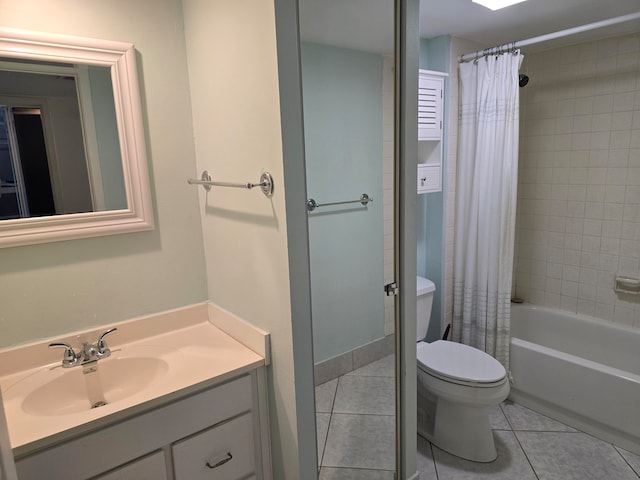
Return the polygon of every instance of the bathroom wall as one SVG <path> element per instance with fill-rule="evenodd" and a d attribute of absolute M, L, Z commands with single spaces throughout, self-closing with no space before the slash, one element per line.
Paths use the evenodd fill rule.
<path fill-rule="evenodd" d="M 58 0 L 54 2 L 39 0 L 5 0 L 0 3 L 0 26 L 122 41 L 134 43 L 137 50 L 145 130 L 155 211 L 156 229 L 146 232 L 0 249 L 0 347 L 63 334 L 78 330 L 207 300 L 207 284 L 197 191 L 186 184 L 186 179 L 196 174 L 190 97 L 187 74 L 181 4 L 176 0 L 142 0 L 133 2 L 106 0 Z"/>
<path fill-rule="evenodd" d="M 640 327 L 640 304 L 638 296 L 616 294 L 613 289 L 615 272 L 636 278 L 640 277 L 640 89 L 639 74 L 640 34 L 601 40 L 527 55 L 522 70 L 531 77 L 528 86 L 522 90 L 522 119 L 518 200 L 516 273 L 515 284 L 516 294 L 530 302 L 594 316 L 617 323 Z"/>
<path fill-rule="evenodd" d="M 447 195 L 448 145 L 446 140 L 448 133 L 449 105 L 445 100 L 443 119 L 442 166 L 442 191 L 418 195 L 418 216 L 417 220 L 418 228 L 418 274 L 433 281 L 436 286 L 429 328 L 426 339 L 430 341 L 440 338 L 445 324 L 443 320 L 443 301 L 445 297 L 444 270 L 445 265 L 444 244 L 445 229 L 444 222 L 445 200 Z M 430 70 L 448 73 L 449 69 L 449 54 L 451 41 L 449 36 L 442 36 L 430 39 L 421 39 L 420 46 L 420 68 Z M 445 97 L 450 89 L 449 79 L 445 77 Z M 419 158 L 417 163 L 423 163 L 423 159 Z"/>
<path fill-rule="evenodd" d="M 383 244 L 383 202 L 383 59 L 381 55 L 305 42 L 302 46 L 302 62 L 307 180 L 308 195 L 321 203 L 356 199 L 365 192 L 375 200 L 365 208 L 360 205 L 319 209 L 309 216 L 309 224 L 314 342 L 314 361 L 318 363 L 384 337 Z"/>
<path fill-rule="evenodd" d="M 297 21 L 290 1 L 265 2 L 256 0 L 183 0 L 188 65 L 193 108 L 193 124 L 198 172 L 208 169 L 214 179 L 225 181 L 256 182 L 263 171 L 269 171 L 274 177 L 274 194 L 268 199 L 258 188 L 250 190 L 215 187 L 207 194 L 198 186 L 199 206 L 193 211 L 199 213 L 203 228 L 208 286 L 208 298 L 271 334 L 272 365 L 268 369 L 269 400 L 274 478 L 306 479 L 316 477 L 313 388 L 309 302 L 309 288 L 304 181 L 301 117 L 290 119 L 297 112 L 301 114 L 301 97 L 291 98 L 298 83 Z M 288 159 L 289 136 L 300 142 L 299 150 Z M 283 70 L 286 78 L 278 78 Z"/>
<path fill-rule="evenodd" d="M 1 26 L 131 42 L 136 45 L 156 226 L 154 231 L 0 250 L 0 346 L 11 345 L 196 303 L 210 299 L 271 333 L 273 361 L 268 373 L 274 475 L 278 478 L 310 478 L 315 475 L 315 435 L 297 433 L 314 431 L 312 361 L 299 351 L 310 352 L 311 339 L 299 341 L 307 326 L 304 267 L 294 266 L 303 276 L 293 285 L 289 285 L 289 253 L 297 253 L 300 266 L 306 262 L 306 220 L 302 193 L 297 234 L 294 248 L 290 248 L 284 204 L 284 178 L 304 169 L 301 159 L 284 175 L 277 70 L 274 3 L 252 1 L 208 2 L 168 0 L 96 0 L 89 2 L 82 0 L 7 0 L 0 2 Z M 201 187 L 187 186 L 186 179 L 197 175 L 208 167 L 216 179 L 256 181 L 263 169 L 273 173 L 276 187 L 273 199 L 266 199 L 260 191 L 215 190 L 206 198 Z M 293 5 L 286 0 L 276 0 L 286 38 L 291 39 Z M 297 325 L 292 320 L 292 303 L 296 302 Z M 303 172 L 294 185 L 305 185 Z M 185 22 L 190 28 L 185 43 Z"/>

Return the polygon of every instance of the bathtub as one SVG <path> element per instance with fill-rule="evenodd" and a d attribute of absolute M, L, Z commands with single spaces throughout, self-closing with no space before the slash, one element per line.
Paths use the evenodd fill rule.
<path fill-rule="evenodd" d="M 511 317 L 511 373 L 513 380 L 510 398 L 520 404 L 640 455 L 640 330 L 616 325 L 606 321 L 553 309 L 525 304 L 512 304 Z"/>

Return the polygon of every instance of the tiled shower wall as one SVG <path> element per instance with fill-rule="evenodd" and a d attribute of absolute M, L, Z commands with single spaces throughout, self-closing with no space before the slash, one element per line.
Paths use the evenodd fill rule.
<path fill-rule="evenodd" d="M 615 273 L 640 278 L 640 33 L 527 55 L 521 71 L 529 75 L 530 83 L 521 90 L 521 130 L 516 243 L 515 294 L 530 302 L 585 314 L 640 328 L 640 296 L 614 293 Z"/>

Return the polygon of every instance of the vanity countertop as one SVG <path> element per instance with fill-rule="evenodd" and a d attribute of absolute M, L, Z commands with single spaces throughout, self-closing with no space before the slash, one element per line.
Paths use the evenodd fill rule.
<path fill-rule="evenodd" d="M 0 383 L 11 444 L 17 458 L 80 434 L 94 430 L 244 374 L 269 362 L 269 335 L 222 309 L 209 303 L 117 323 L 60 338 L 50 339 L 23 346 L 0 350 Z M 84 341 L 94 343 L 100 333 L 113 326 L 119 329 L 107 338 L 112 355 L 97 362 L 98 372 L 104 371 L 102 380 L 104 384 L 112 383 L 111 392 L 105 387 L 104 398 L 108 401 L 106 405 L 91 409 L 88 398 L 81 399 L 79 409 L 72 406 L 77 402 L 60 402 L 63 406 L 54 414 L 40 412 L 38 408 L 48 409 L 58 394 L 64 399 L 69 393 L 53 392 L 48 385 L 64 389 L 66 378 L 73 374 L 76 381 L 83 381 L 82 366 L 61 368 L 62 349 L 49 349 L 48 344 L 53 341 L 67 342 L 76 347 Z M 143 369 L 140 377 L 128 370 L 134 370 L 139 367 Z M 37 402 L 37 408 L 32 408 L 26 398 Z M 155 367 L 145 371 L 145 362 Z M 115 401 L 109 401 L 110 394 L 114 396 Z M 118 386 L 121 375 L 123 384 Z M 129 393 L 122 393 L 128 387 Z"/>

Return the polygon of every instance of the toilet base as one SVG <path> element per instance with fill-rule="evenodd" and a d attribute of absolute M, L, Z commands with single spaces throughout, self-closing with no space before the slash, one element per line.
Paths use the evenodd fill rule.
<path fill-rule="evenodd" d="M 446 452 L 465 459 L 477 462 L 493 462 L 497 457 L 493 434 L 489 420 L 489 411 L 487 406 L 471 406 L 427 395 L 418 401 L 418 434 Z"/>

